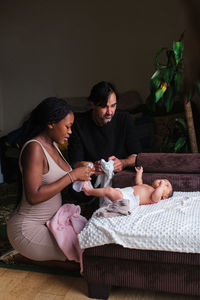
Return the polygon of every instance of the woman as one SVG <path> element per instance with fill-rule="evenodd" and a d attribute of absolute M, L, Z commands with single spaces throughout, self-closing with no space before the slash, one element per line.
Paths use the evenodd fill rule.
<path fill-rule="evenodd" d="M 74 121 L 74 115 L 70 107 L 65 100 L 56 98 L 47 98 L 40 103 L 32 112 L 29 119 L 26 124 L 23 137 L 25 142 L 22 148 L 19 159 L 20 168 L 22 175 L 22 183 L 23 189 L 21 203 L 8 222 L 7 227 L 8 237 L 11 244 L 19 253 L 28 258 L 39 261 L 48 260 L 54 260 L 65 261 L 66 257 L 58 246 L 53 236 L 48 229 L 45 224 L 58 210 L 62 206 L 61 191 L 75 180 L 91 180 L 91 176 L 93 172 L 90 167 L 86 166 L 80 167 L 73 170 L 58 149 L 57 144 L 63 144 L 68 140 L 72 132 L 71 127 Z"/>

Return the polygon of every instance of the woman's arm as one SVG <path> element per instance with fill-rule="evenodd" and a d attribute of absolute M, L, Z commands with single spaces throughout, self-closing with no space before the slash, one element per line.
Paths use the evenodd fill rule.
<path fill-rule="evenodd" d="M 42 185 L 42 176 L 44 172 L 45 158 L 44 153 L 40 145 L 36 143 L 30 143 L 23 151 L 21 160 L 22 164 L 23 181 L 24 187 L 25 192 L 27 200 L 30 204 L 35 204 L 49 200 L 51 198 L 57 194 L 63 189 L 67 186 L 72 183 L 69 175 L 67 174 L 60 179 L 50 184 Z M 88 166 L 84 166 L 73 170 L 70 172 L 71 178 L 72 176 L 73 181 L 80 180 L 91 180 L 92 171 Z"/>

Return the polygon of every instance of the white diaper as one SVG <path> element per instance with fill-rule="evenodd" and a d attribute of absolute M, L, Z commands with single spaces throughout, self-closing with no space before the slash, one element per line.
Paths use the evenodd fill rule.
<path fill-rule="evenodd" d="M 119 189 L 121 188 L 115 188 L 118 190 L 122 193 L 123 197 L 123 199 L 127 199 L 130 200 L 130 209 L 132 209 L 138 206 L 139 206 L 139 197 L 137 194 L 135 197 L 134 193 L 134 189 L 131 187 L 127 187 L 125 188 Z"/>

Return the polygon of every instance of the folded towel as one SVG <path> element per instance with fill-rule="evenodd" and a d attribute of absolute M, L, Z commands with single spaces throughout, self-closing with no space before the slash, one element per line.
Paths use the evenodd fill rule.
<path fill-rule="evenodd" d="M 96 211 L 95 216 L 100 217 L 105 217 L 107 218 L 114 217 L 122 215 L 128 215 L 131 213 L 130 210 L 130 201 L 127 199 L 121 199 L 113 202 L 107 206 L 105 207 L 103 207 Z"/>

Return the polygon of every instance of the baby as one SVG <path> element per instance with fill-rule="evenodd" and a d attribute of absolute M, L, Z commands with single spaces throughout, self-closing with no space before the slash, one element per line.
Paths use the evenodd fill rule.
<path fill-rule="evenodd" d="M 136 177 L 135 179 L 136 185 L 131 187 L 127 187 L 122 189 L 109 187 L 99 188 L 93 188 L 85 182 L 83 188 L 84 193 L 88 196 L 105 197 L 109 198 L 112 202 L 122 199 L 126 199 L 130 200 L 130 208 L 140 205 L 152 204 L 158 202 L 162 199 L 166 199 L 172 196 L 173 192 L 172 186 L 170 182 L 166 179 L 158 179 L 154 180 L 151 186 L 143 183 L 142 175 L 143 173 L 143 167 L 136 167 Z"/>

